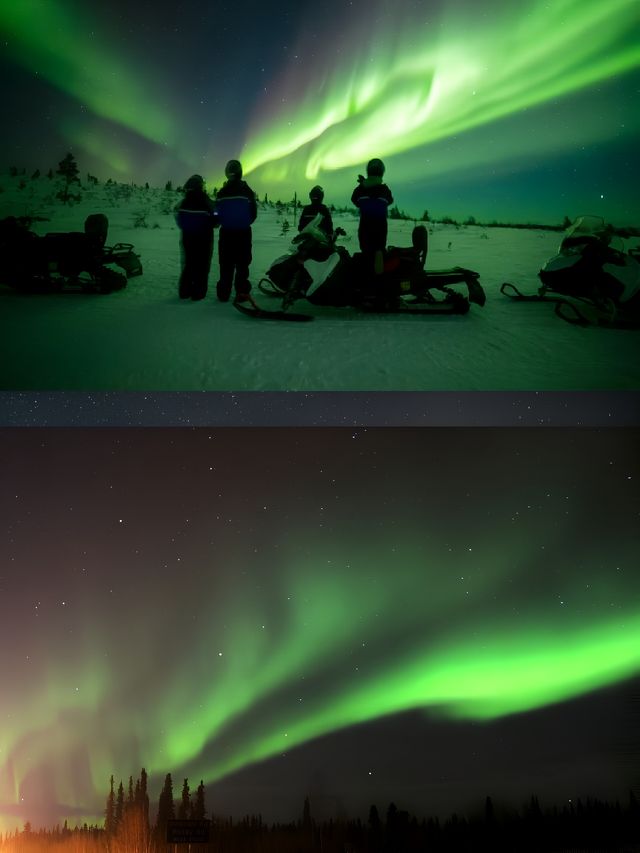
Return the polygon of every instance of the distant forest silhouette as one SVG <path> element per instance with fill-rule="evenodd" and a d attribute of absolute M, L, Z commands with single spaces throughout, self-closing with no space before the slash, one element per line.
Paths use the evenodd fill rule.
<path fill-rule="evenodd" d="M 100 186 L 101 182 L 95 175 L 87 173 L 83 184 L 79 166 L 72 152 L 68 152 L 58 164 L 57 168 L 43 172 L 38 168 L 29 175 L 26 167 L 11 166 L 7 172 L 12 181 L 19 178 L 18 189 L 28 191 L 34 182 L 47 179 L 56 190 L 45 194 L 47 203 L 53 205 L 60 202 L 67 207 L 81 202 L 83 190 Z M 173 214 L 177 198 L 184 190 L 183 186 L 170 179 L 162 187 L 151 187 L 147 181 L 143 186 L 132 181 L 126 182 L 106 178 L 102 183 L 112 206 L 118 206 L 122 202 L 134 200 L 142 207 L 136 212 L 133 225 L 137 228 L 149 228 L 146 220 L 153 212 L 150 196 L 160 193 L 164 196 L 157 210 L 164 214 Z M 540 223 L 493 219 L 489 221 L 481 221 L 472 215 L 458 219 L 445 215 L 436 215 L 425 209 L 420 216 L 415 212 L 407 213 L 396 205 L 389 209 L 389 219 L 453 226 L 458 229 L 469 226 L 557 231 L 565 231 L 574 219 L 566 215 L 560 223 Z M 271 199 L 266 192 L 258 201 L 261 208 L 275 208 L 279 214 L 292 214 L 295 220 L 306 198 L 306 192 L 300 193 L 296 191 L 290 200 Z M 609 225 L 609 233 L 624 238 L 640 236 L 640 228 L 636 225 L 614 227 Z M 354 205 L 339 206 L 327 204 L 333 213 L 352 214 L 356 219 L 360 213 Z M 216 197 L 217 187 L 212 187 L 209 195 Z M 6 190 L 0 182 L 0 194 Z"/>
<path fill-rule="evenodd" d="M 151 819 L 146 772 L 143 768 L 136 782 L 130 776 L 126 792 L 122 780 L 116 789 L 112 775 L 105 805 L 103 826 L 59 827 L 34 831 L 28 822 L 21 830 L 0 836 L 0 850 L 4 853 L 57 850 L 66 853 L 168 853 L 181 850 L 226 853 L 302 853 L 309 850 L 324 853 L 454 853 L 517 853 L 523 852 L 578 853 L 582 851 L 612 851 L 619 853 L 640 853 L 640 803 L 631 789 L 625 804 L 590 798 L 543 809 L 535 794 L 519 809 L 497 807 L 488 795 L 473 816 L 462 816 L 455 813 L 445 820 L 417 817 L 391 803 L 382 813 L 372 804 L 366 820 L 346 818 L 316 821 L 309 796 L 304 799 L 298 821 L 266 824 L 259 813 L 237 820 L 208 812 L 203 781 L 193 793 L 186 778 L 179 796 L 174 796 L 172 776 L 167 774 L 154 811 L 155 819 Z M 210 821 L 210 843 L 170 844 L 166 841 L 168 823 L 174 820 Z"/>

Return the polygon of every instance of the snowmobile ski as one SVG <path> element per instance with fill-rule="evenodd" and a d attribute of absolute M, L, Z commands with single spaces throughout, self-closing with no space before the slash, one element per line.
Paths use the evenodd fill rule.
<path fill-rule="evenodd" d="M 272 310 L 264 309 L 254 303 L 252 305 L 234 302 L 234 307 L 239 311 L 247 316 L 259 319 L 292 321 L 297 322 L 302 322 L 309 321 L 314 319 L 313 315 L 299 313 L 282 310 Z"/>
<path fill-rule="evenodd" d="M 428 270 L 424 272 L 429 288 L 441 288 L 451 284 L 466 283 L 469 290 L 469 301 L 482 306 L 486 303 L 486 295 L 479 281 L 479 275 L 473 271 L 458 267 L 438 270 Z M 260 291 L 268 296 L 283 297 L 287 292 L 268 278 L 262 278 L 258 284 Z"/>
<path fill-rule="evenodd" d="M 429 299 L 424 301 L 416 300 L 409 301 L 401 300 L 399 305 L 395 309 L 392 308 L 388 313 L 436 315 L 449 314 L 460 315 L 468 313 L 470 309 L 470 300 L 461 294 L 454 291 L 447 290 L 445 299 L 441 300 Z"/>
<path fill-rule="evenodd" d="M 559 296 L 549 295 L 542 287 L 541 292 L 534 294 L 527 294 L 523 293 L 513 284 L 509 282 L 504 282 L 500 288 L 500 292 L 504 295 L 516 301 L 547 302 L 556 302 L 565 301 L 563 297 Z"/>
<path fill-rule="evenodd" d="M 447 291 L 446 298 L 441 300 L 430 299 L 409 301 L 401 299 L 397 304 L 380 306 L 357 306 L 357 310 L 364 313 L 377 314 L 445 315 L 462 315 L 468 313 L 470 309 L 470 301 L 463 295 L 454 291 Z M 273 310 L 265 309 L 253 303 L 234 303 L 234 307 L 245 315 L 258 319 L 279 320 L 302 322 L 313 320 L 315 316 L 284 310 Z"/>
<path fill-rule="evenodd" d="M 590 302 L 581 300 L 579 307 L 574 301 L 564 300 L 558 300 L 555 309 L 556 315 L 570 324 L 583 327 L 592 326 L 615 329 L 636 330 L 640 328 L 640 317 L 627 317 L 621 312 L 616 310 L 615 304 L 611 301 L 611 305 L 598 306 Z"/>
<path fill-rule="evenodd" d="M 262 278 L 258 284 L 259 290 L 266 295 L 271 296 L 276 296 L 283 297 L 286 291 L 277 286 L 270 278 Z"/>

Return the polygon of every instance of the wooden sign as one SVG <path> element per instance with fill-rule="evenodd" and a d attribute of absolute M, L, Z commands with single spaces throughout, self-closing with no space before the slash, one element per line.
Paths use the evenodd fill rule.
<path fill-rule="evenodd" d="M 167 842 L 175 844 L 178 843 L 198 843 L 209 842 L 210 838 L 210 820 L 176 820 L 169 820 L 167 824 Z"/>

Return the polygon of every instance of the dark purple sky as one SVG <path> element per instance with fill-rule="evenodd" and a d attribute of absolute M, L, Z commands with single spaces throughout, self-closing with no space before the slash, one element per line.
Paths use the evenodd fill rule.
<path fill-rule="evenodd" d="M 364 814 L 372 802 L 429 814 L 480 808 L 485 796 L 519 805 L 535 791 L 544 805 L 588 795 L 624 799 L 638 779 L 638 592 L 638 429 L 252 428 L 214 429 L 38 428 L 1 431 L 0 660 L 2 735 L 0 758 L 0 826 L 101 816 L 110 774 L 125 780 L 146 766 L 155 802 L 165 773 L 207 784 L 209 806 L 220 813 L 260 812 L 268 819 L 297 817 L 308 792 L 317 815 Z M 474 704 L 473 660 L 490 688 L 486 703 Z M 531 671 L 531 680 L 515 689 L 522 671 Z M 544 660 L 542 681 L 530 655 Z M 560 673 L 560 694 L 546 683 Z M 583 688 L 572 684 L 577 670 L 586 678 Z"/>

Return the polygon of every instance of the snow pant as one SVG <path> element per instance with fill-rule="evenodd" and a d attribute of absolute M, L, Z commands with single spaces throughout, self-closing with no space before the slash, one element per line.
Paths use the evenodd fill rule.
<path fill-rule="evenodd" d="M 386 218 L 361 219 L 358 231 L 359 242 L 362 255 L 362 280 L 365 287 L 365 291 L 372 295 L 376 302 L 382 298 L 382 291 L 384 291 L 384 283 L 380 280 L 383 269 L 388 227 Z"/>
<path fill-rule="evenodd" d="M 366 267 L 374 277 L 382 272 L 387 236 L 387 218 L 364 219 L 361 218 L 358 233 L 360 247 Z"/>
<path fill-rule="evenodd" d="M 386 219 L 380 218 L 378 219 L 361 219 L 358 230 L 358 234 L 360 249 L 364 256 L 373 256 L 377 250 L 385 251 L 386 246 L 388 226 Z"/>
<path fill-rule="evenodd" d="M 249 267 L 252 260 L 252 233 L 251 228 L 235 229 L 220 227 L 218 250 L 220 273 L 217 289 L 218 298 L 223 302 L 229 299 L 234 283 L 236 294 L 245 294 L 250 292 L 251 286 L 248 278 L 249 274 Z"/>
<path fill-rule="evenodd" d="M 183 233 L 181 245 L 182 253 L 182 271 L 179 282 L 179 294 L 181 298 L 201 299 L 206 296 L 214 242 L 213 231 L 209 233 L 202 234 L 192 233 Z"/>

